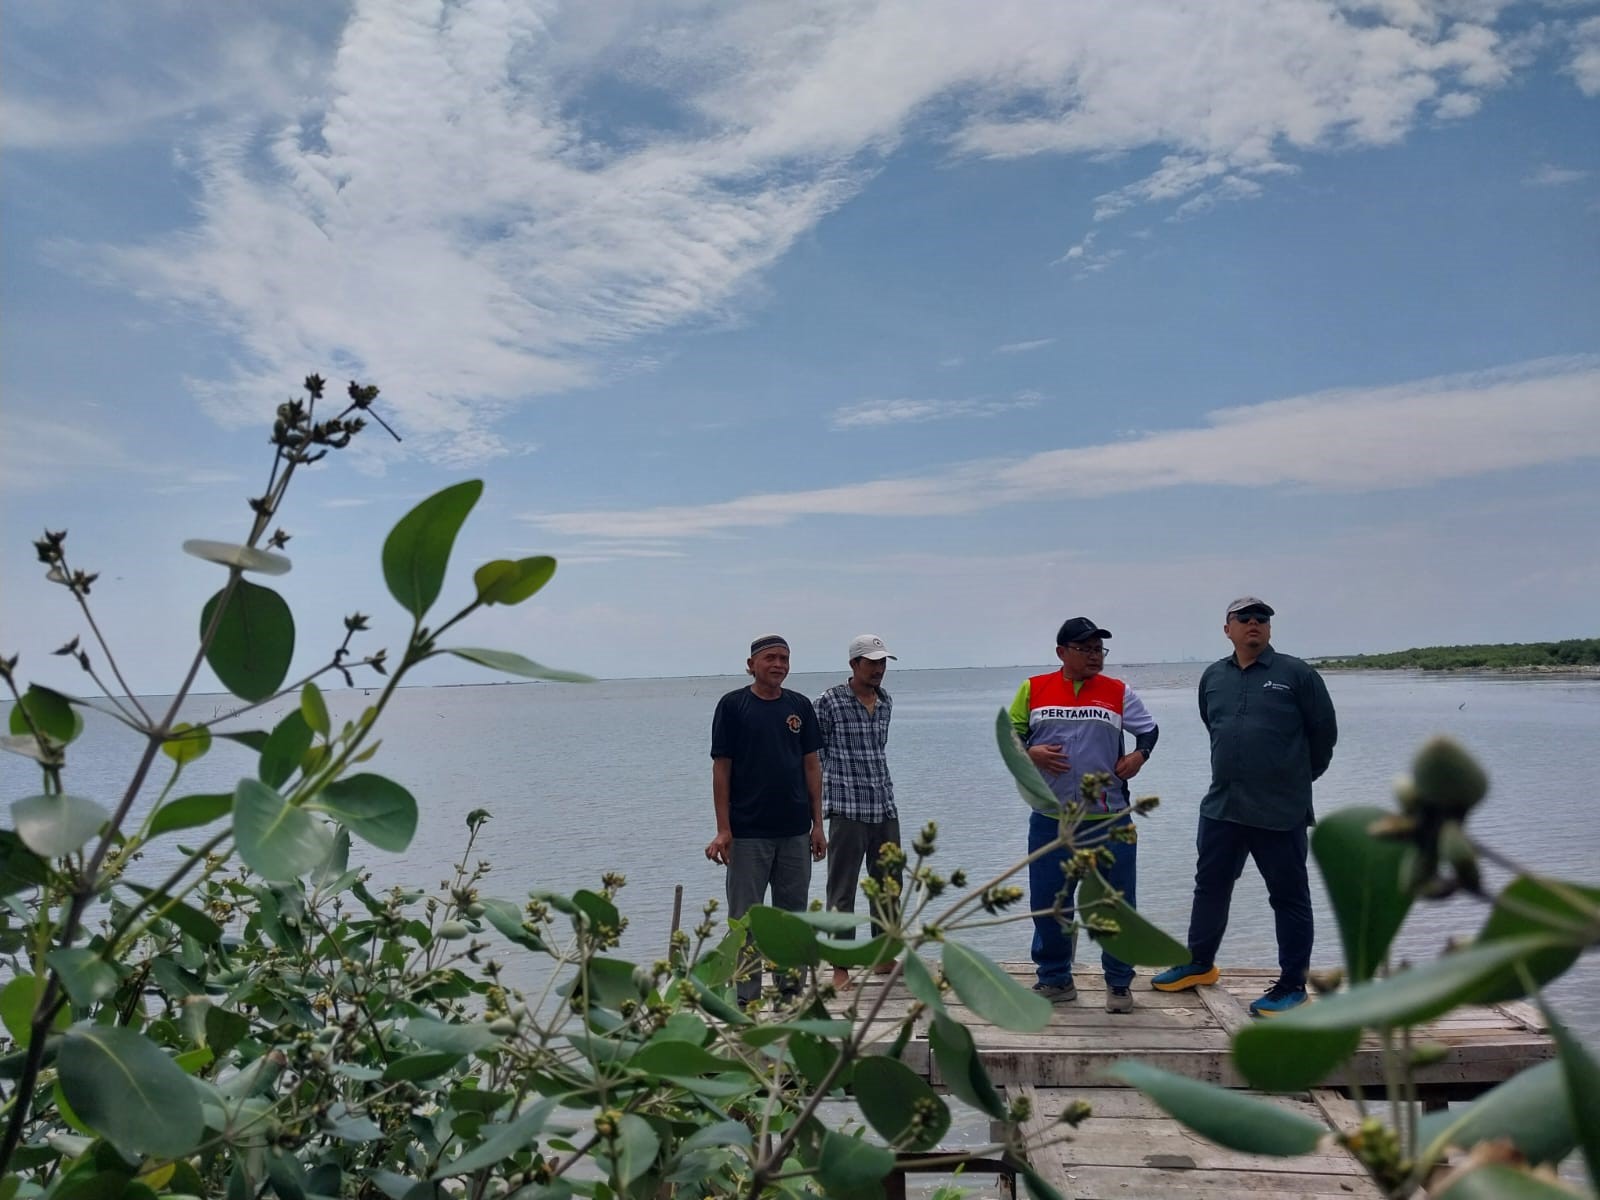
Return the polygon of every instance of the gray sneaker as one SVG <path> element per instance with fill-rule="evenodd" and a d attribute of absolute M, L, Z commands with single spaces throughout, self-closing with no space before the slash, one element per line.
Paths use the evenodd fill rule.
<path fill-rule="evenodd" d="M 1077 997 L 1077 990 L 1074 983 L 1070 981 L 1063 985 L 1035 984 L 1032 990 L 1052 1003 L 1069 1003 L 1075 1001 Z"/>
<path fill-rule="evenodd" d="M 1108 986 L 1105 1006 L 1107 1013 L 1130 1013 L 1134 1007 L 1133 999 L 1129 987 L 1122 987 Z"/>

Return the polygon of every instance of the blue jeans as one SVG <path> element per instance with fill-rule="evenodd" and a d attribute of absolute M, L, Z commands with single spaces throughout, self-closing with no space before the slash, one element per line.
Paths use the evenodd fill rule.
<path fill-rule="evenodd" d="M 1228 922 L 1233 886 L 1242 873 L 1247 858 L 1253 859 L 1265 882 L 1274 916 L 1281 980 L 1287 986 L 1304 986 L 1313 947 L 1314 927 L 1307 868 L 1308 835 L 1305 825 L 1289 830 L 1269 830 L 1201 816 L 1199 820 L 1194 898 L 1187 941 L 1193 962 L 1205 968 L 1214 965 Z"/>
<path fill-rule="evenodd" d="M 1061 986 L 1072 982 L 1075 937 L 1069 935 L 1054 915 L 1035 916 L 1032 954 L 1040 985 Z M 1051 908 L 1065 885 L 1066 892 L 1064 918 L 1070 919 L 1078 880 L 1068 880 L 1062 870 L 1069 857 L 1063 848 L 1035 860 L 1029 868 L 1030 907 L 1035 910 Z M 1102 873 L 1111 887 L 1121 892 L 1128 905 L 1136 907 L 1137 843 L 1103 842 L 1115 859 L 1109 868 L 1102 866 Z M 1057 818 L 1034 811 L 1029 818 L 1029 854 L 1053 841 L 1059 835 Z M 1134 980 L 1134 967 L 1102 951 L 1102 966 L 1108 986 L 1127 987 Z M 1080 832 L 1097 838 L 1102 829 L 1131 820 L 1131 814 L 1102 821 L 1086 821 L 1079 825 Z"/>

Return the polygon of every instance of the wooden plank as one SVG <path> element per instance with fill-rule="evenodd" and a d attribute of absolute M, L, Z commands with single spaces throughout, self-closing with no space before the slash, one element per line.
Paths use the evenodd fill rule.
<path fill-rule="evenodd" d="M 1340 1174 L 1320 1175 L 1295 1175 L 1266 1171 L 1232 1172 L 1197 1172 L 1151 1169 L 1131 1171 L 1121 1168 L 1062 1166 L 1060 1175 L 1051 1175 L 1051 1181 L 1074 1200 L 1247 1200 L 1251 1197 L 1267 1198 L 1292 1197 L 1308 1200 L 1364 1200 L 1381 1198 L 1382 1192 L 1366 1178 Z"/>
<path fill-rule="evenodd" d="M 1244 1005 L 1227 989 L 1216 987 L 1200 987 L 1193 990 L 1198 994 L 1202 1002 L 1224 1031 L 1230 1037 L 1240 1029 L 1252 1023 L 1253 1019 Z"/>
<path fill-rule="evenodd" d="M 1241 1197 L 1300 1196 L 1346 1200 L 1381 1196 L 1353 1158 L 1329 1142 L 1320 1153 L 1289 1160 L 1244 1154 L 1218 1147 L 1188 1130 L 1131 1089 L 1045 1089 L 1023 1086 L 1016 1091 L 1029 1099 L 1033 1108 L 1023 1133 L 1034 1144 L 1063 1137 L 1057 1119 L 1064 1105 L 1076 1099 L 1086 1100 L 1096 1111 L 1069 1140 L 1041 1146 L 1033 1155 L 1033 1167 L 1064 1194 L 1084 1200 L 1175 1197 L 1179 1200 L 1235 1200 Z M 1309 1115 L 1321 1113 L 1312 1095 L 1293 1097 L 1261 1097 L 1284 1108 Z M 1336 1108 L 1340 1097 L 1329 1096 L 1328 1103 Z"/>
<path fill-rule="evenodd" d="M 1537 1007 L 1525 1001 L 1518 1000 L 1501 1003 L 1491 1006 L 1521 1027 L 1532 1033 L 1542 1035 L 1548 1033 L 1548 1028 L 1540 1011 Z"/>
<path fill-rule="evenodd" d="M 1323 1119 L 1335 1130 L 1346 1132 L 1358 1129 L 1363 1119 L 1359 1108 L 1354 1101 L 1331 1089 L 1317 1088 L 1311 1090 L 1310 1097 Z"/>

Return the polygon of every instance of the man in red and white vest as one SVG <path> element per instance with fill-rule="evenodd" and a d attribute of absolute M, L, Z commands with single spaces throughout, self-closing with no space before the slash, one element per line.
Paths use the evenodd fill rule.
<path fill-rule="evenodd" d="M 1087 800 L 1081 833 L 1086 841 L 1106 846 L 1114 858 L 1100 869 L 1110 886 L 1120 891 L 1129 905 L 1136 905 L 1137 841 L 1127 834 L 1101 839 L 1122 825 L 1132 829 L 1128 783 L 1149 759 L 1159 735 L 1158 727 L 1138 695 L 1124 682 L 1102 674 L 1109 632 L 1087 617 L 1073 617 L 1058 630 L 1056 652 L 1062 668 L 1024 681 L 1009 709 L 1011 721 L 1030 758 L 1062 805 L 1082 803 L 1081 780 L 1090 773 L 1109 776 L 1109 783 Z M 1072 974 L 1074 941 L 1066 927 L 1077 882 L 1064 876 L 1067 853 L 1061 848 L 1030 863 L 1030 906 L 1036 914 L 1032 954 L 1039 978 L 1034 990 L 1057 1003 L 1074 1001 L 1077 993 Z M 1106 953 L 1101 954 L 1107 989 L 1106 1010 L 1114 1013 L 1132 1011 L 1133 967 Z M 1035 810 L 1030 816 L 1029 851 L 1033 854 L 1058 836 L 1058 818 Z M 1062 918 L 1049 911 L 1064 891 Z M 1134 749 L 1125 751 L 1124 731 L 1134 734 Z"/>

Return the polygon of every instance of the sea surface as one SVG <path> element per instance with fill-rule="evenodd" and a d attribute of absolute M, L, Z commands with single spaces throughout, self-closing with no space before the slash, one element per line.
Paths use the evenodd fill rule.
<path fill-rule="evenodd" d="M 722 897 L 722 873 L 702 853 L 715 831 L 710 792 L 709 724 L 717 698 L 746 681 L 739 676 L 607 681 L 588 685 L 497 685 L 401 689 L 380 724 L 381 750 L 369 766 L 407 786 L 420 801 L 420 829 L 407 853 L 386 854 L 358 845 L 356 856 L 373 871 L 373 886 L 437 887 L 452 875 L 467 842 L 466 814 L 481 807 L 492 814 L 471 854 L 493 864 L 483 894 L 521 901 L 531 889 L 597 888 L 608 870 L 627 876 L 619 904 L 630 920 L 620 953 L 647 962 L 665 954 L 677 885 L 683 886 L 683 925 L 693 927 L 706 900 Z M 1328 672 L 1341 732 L 1331 768 L 1315 788 L 1316 811 L 1392 802 L 1392 785 L 1426 737 L 1446 732 L 1468 746 L 1492 776 L 1492 792 L 1472 818 L 1471 831 L 1526 868 L 1593 884 L 1600 872 L 1600 679 L 1389 672 Z M 1024 677 L 1045 667 L 890 671 L 886 684 L 896 702 L 888 752 L 904 834 L 936 821 L 940 870 L 964 867 L 972 881 L 987 880 L 1025 855 L 1027 810 L 997 753 L 993 723 Z M 1134 782 L 1134 795 L 1158 795 L 1162 804 L 1140 828 L 1139 908 L 1181 941 L 1187 927 L 1198 803 L 1209 781 L 1208 748 L 1194 697 L 1202 663 L 1108 666 L 1138 691 L 1162 728 L 1156 754 Z M 121 726 L 91 714 L 87 734 L 70 752 L 67 789 L 112 804 L 125 785 L 140 743 Z M 1249 865 L 1236 890 L 1221 965 L 1275 966 L 1271 911 L 1258 876 Z M 1416 906 L 1396 942 L 1396 954 L 1419 961 L 1436 955 L 1451 936 L 1471 936 L 1486 918 L 1482 902 L 1459 897 Z M 1547 991 L 1561 1016 L 1593 1046 L 1600 1045 L 1600 966 L 1592 954 Z M 243 747 L 218 741 L 209 755 L 188 767 L 171 795 L 229 790 L 255 763 Z M 1019 921 L 961 935 L 996 959 L 1027 960 L 1031 927 Z M 37 772 L 26 759 L 0 754 L 0 795 L 13 799 L 37 790 Z M 1336 929 L 1316 881 L 1318 967 L 1340 963 Z M 988 1138 L 982 1117 L 958 1111 L 946 1143 L 977 1146 Z M 355 718 L 377 695 L 357 690 L 326 694 L 335 722 Z M 545 961 L 504 947 L 510 978 L 530 986 L 544 974 Z M 211 720 L 238 705 L 230 697 L 206 694 L 186 703 L 187 719 Z M 154 884 L 173 860 L 160 842 L 134 870 L 134 879 Z M 813 697 L 845 676 L 841 673 L 791 675 L 787 685 Z M 268 729 L 290 704 L 256 712 L 246 727 Z M 134 811 L 142 815 L 167 779 L 157 773 Z M 937 1177 L 921 1177 L 911 1191 L 926 1196 Z M 812 895 L 823 895 L 823 871 L 813 876 Z M 1491 887 L 1507 876 L 1488 867 Z M 1564 1173 L 1581 1178 L 1574 1158 Z"/>
<path fill-rule="evenodd" d="M 722 872 L 702 854 L 715 829 L 710 794 L 709 723 L 717 698 L 744 682 L 739 676 L 605 681 L 587 685 L 495 685 L 400 689 L 379 726 L 383 746 L 370 766 L 410 788 L 421 805 L 420 829 L 408 852 L 392 855 L 357 846 L 378 885 L 434 887 L 450 876 L 467 842 L 466 814 L 479 807 L 492 813 L 472 854 L 493 864 L 483 893 L 519 901 L 532 889 L 596 888 L 607 870 L 627 876 L 620 907 L 630 921 L 620 953 L 647 961 L 665 954 L 676 885 L 684 887 L 683 925 L 693 927 L 707 898 L 722 898 Z M 1316 786 L 1316 811 L 1391 802 L 1392 782 L 1428 735 L 1447 732 L 1471 749 L 1492 776 L 1492 793 L 1472 818 L 1471 831 L 1528 868 L 1583 882 L 1600 880 L 1600 679 L 1335 671 L 1325 676 L 1339 714 L 1340 737 L 1331 768 Z M 937 866 L 984 881 L 1024 856 L 1027 811 L 994 747 L 994 717 L 1032 667 L 890 672 L 885 683 L 895 700 L 889 754 L 904 835 L 932 820 L 939 828 Z M 1157 752 L 1134 782 L 1135 795 L 1159 795 L 1162 804 L 1140 828 L 1139 908 L 1149 918 L 1182 940 L 1191 896 L 1197 806 L 1208 781 L 1208 747 L 1194 699 L 1201 663 L 1107 667 L 1139 692 L 1162 728 Z M 72 748 L 66 787 L 110 805 L 125 784 L 138 741 L 121 727 L 91 714 L 89 733 Z M 1225 966 L 1273 966 L 1277 962 L 1270 910 L 1257 873 L 1247 865 L 1219 960 Z M 1471 935 L 1486 916 L 1482 902 L 1460 898 L 1417 905 L 1396 944 L 1399 954 L 1418 960 L 1437 954 L 1449 937 Z M 1550 991 L 1560 1010 L 1593 1043 L 1600 1043 L 1600 971 L 1592 954 Z M 254 763 L 245 748 L 219 741 L 207 757 L 189 766 L 173 795 L 228 790 Z M 997 959 L 1027 959 L 1030 927 L 1020 923 L 972 931 L 966 938 Z M 0 754 L 0 787 L 12 799 L 37 789 L 30 762 Z M 1338 964 L 1337 932 L 1317 884 L 1318 966 Z M 353 718 L 376 696 L 357 689 L 326 694 L 335 721 Z M 189 719 L 212 719 L 238 702 L 208 694 L 188 701 Z M 791 675 L 788 686 L 814 697 L 845 675 Z M 155 850 L 136 870 L 157 881 L 165 855 Z M 254 714 L 250 727 L 268 728 L 287 705 Z M 157 774 L 135 812 L 145 811 L 166 777 Z M 532 983 L 538 965 L 522 964 L 513 974 Z M 822 896 L 823 871 L 817 868 L 811 894 Z"/>

